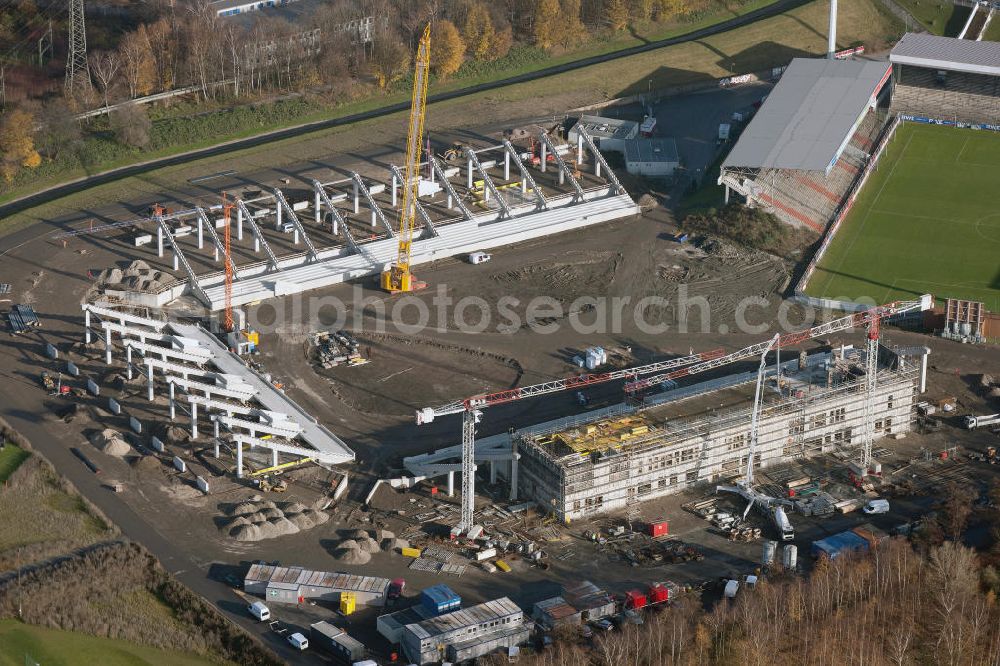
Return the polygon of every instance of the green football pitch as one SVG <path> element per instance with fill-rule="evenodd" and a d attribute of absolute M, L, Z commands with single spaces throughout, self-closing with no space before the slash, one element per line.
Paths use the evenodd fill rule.
<path fill-rule="evenodd" d="M 988 310 L 1000 313 L 1000 133 L 908 123 L 902 123 L 807 285 L 806 293 L 813 296 L 851 300 L 867 297 L 880 304 L 929 292 L 939 299 L 950 297 L 984 302 Z"/>

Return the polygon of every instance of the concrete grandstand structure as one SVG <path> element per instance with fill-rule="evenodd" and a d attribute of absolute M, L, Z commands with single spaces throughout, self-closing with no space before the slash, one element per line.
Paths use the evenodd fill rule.
<path fill-rule="evenodd" d="M 904 117 L 962 124 L 982 124 L 993 125 L 1000 130 L 1000 43 L 943 37 L 926 34 L 906 34 L 893 49 L 889 58 L 894 70 L 894 89 L 892 99 L 892 110 Z"/>
<path fill-rule="evenodd" d="M 886 113 L 880 110 L 891 72 L 887 63 L 844 60 L 822 60 L 795 58 L 759 111 L 746 128 L 721 166 L 719 184 L 726 188 L 726 202 L 733 190 L 743 197 L 748 205 L 762 207 L 789 224 L 822 232 L 841 206 L 848 191 L 869 159 L 871 149 L 886 124 Z"/>
<path fill-rule="evenodd" d="M 462 147 L 445 161 L 433 156 L 421 166 L 417 229 L 412 248 L 412 266 L 476 250 L 486 250 L 638 214 L 638 208 L 617 179 L 589 134 L 584 129 L 575 134 L 575 143 L 557 143 L 543 130 L 531 138 L 531 149 L 517 148 L 509 140 L 484 148 Z M 311 190 L 274 189 L 270 192 L 252 188 L 228 193 L 234 202 L 232 305 L 236 306 L 312 290 L 383 272 L 397 257 L 396 221 L 403 175 L 392 164 L 383 183 L 351 171 L 349 177 L 329 182 L 313 181 Z M 159 259 L 171 252 L 173 277 L 152 291 L 116 290 L 113 296 L 121 302 L 142 307 L 162 307 L 188 294 L 214 312 L 225 308 L 224 248 L 217 230 L 225 226 L 221 205 L 162 213 L 146 222 L 155 228 L 137 233 L 135 245 L 150 245 Z"/>

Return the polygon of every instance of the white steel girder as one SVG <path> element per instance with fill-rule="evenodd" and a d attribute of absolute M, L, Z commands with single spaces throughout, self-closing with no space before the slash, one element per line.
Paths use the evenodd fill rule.
<path fill-rule="evenodd" d="M 359 174 L 352 171 L 351 176 L 355 185 L 368 202 L 372 212 L 385 228 L 390 237 L 395 237 L 396 233 L 375 200 L 369 189 Z"/>
<path fill-rule="evenodd" d="M 204 225 L 213 241 L 216 248 L 216 260 L 222 255 L 224 262 L 227 260 L 232 267 L 233 279 L 237 281 L 240 277 L 235 263 L 226 251 L 225 246 L 219 237 L 214 225 L 203 209 L 199 207 L 196 211 L 200 221 Z"/>
<path fill-rule="evenodd" d="M 621 194 L 625 191 L 614 172 L 609 166 L 600 151 L 594 143 L 592 138 L 583 126 L 578 124 L 577 129 L 584 142 L 594 157 L 596 163 L 604 169 L 605 176 L 612 184 L 612 192 L 615 194 Z"/>
<path fill-rule="evenodd" d="M 513 217 L 512 213 L 509 206 L 504 198 L 500 194 L 487 171 L 482 165 L 477 156 L 475 150 L 469 147 L 465 147 L 465 153 L 468 159 L 475 168 L 483 177 L 484 185 L 497 200 L 501 210 L 500 218 L 509 218 Z"/>
<path fill-rule="evenodd" d="M 449 199 L 457 205 L 465 220 L 472 220 L 474 216 L 456 192 L 452 184 L 446 176 L 444 170 L 435 156 L 429 156 L 433 169 L 447 193 Z"/>
<path fill-rule="evenodd" d="M 264 250 L 267 255 L 272 268 L 276 271 L 280 271 L 278 260 L 269 244 L 263 235 L 260 228 L 251 212 L 243 201 L 238 199 L 236 203 L 239 211 L 242 215 L 245 222 L 250 225 L 251 231 L 258 243 Z"/>
<path fill-rule="evenodd" d="M 579 183 L 575 178 L 549 137 L 547 132 L 543 131 L 538 134 L 541 141 L 547 146 L 554 158 L 560 171 L 560 184 L 563 180 L 562 176 L 568 178 L 575 192 L 576 200 L 583 201 L 585 197 L 583 190 Z"/>
<path fill-rule="evenodd" d="M 287 201 L 280 189 L 274 188 L 274 195 L 276 202 L 278 208 L 283 209 L 294 226 L 297 233 L 301 235 L 307 247 L 307 255 L 308 259 L 314 261 L 318 260 L 318 253 L 312 241 L 291 205 Z"/>
<path fill-rule="evenodd" d="M 532 191 L 539 204 L 539 208 L 544 209 L 548 209 L 548 203 L 543 193 L 536 183 L 514 147 L 507 139 L 504 139 L 503 146 L 509 157 L 517 167 L 521 175 L 522 179 Z"/>
<path fill-rule="evenodd" d="M 414 199 L 415 208 L 423 221 L 426 229 L 429 231 L 431 236 L 438 236 L 438 233 L 429 216 L 424 208 L 419 201 L 419 199 Z M 404 183 L 404 178 L 397 166 L 393 164 L 390 167 L 394 177 L 402 186 Z"/>
<path fill-rule="evenodd" d="M 211 300 L 198 282 L 196 274 L 191 266 L 182 250 L 177 243 L 171 231 L 164 221 L 162 217 L 156 216 L 156 220 L 162 233 L 167 239 L 175 256 L 187 274 L 189 279 L 192 290 L 195 294 L 206 306 L 211 307 Z"/>

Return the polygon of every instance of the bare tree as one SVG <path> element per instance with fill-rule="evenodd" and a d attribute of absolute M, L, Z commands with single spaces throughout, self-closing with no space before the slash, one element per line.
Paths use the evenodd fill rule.
<path fill-rule="evenodd" d="M 109 96 L 120 67 L 120 61 L 116 53 L 108 51 L 98 51 L 91 54 L 88 59 L 91 73 L 96 80 L 103 96 L 105 109 L 109 108 Z"/>

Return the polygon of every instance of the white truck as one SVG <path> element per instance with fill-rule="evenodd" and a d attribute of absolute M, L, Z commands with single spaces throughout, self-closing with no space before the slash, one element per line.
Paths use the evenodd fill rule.
<path fill-rule="evenodd" d="M 478 252 L 473 252 L 468 255 L 468 259 L 469 263 L 474 264 L 480 264 L 489 262 L 491 259 L 491 255 L 485 252 L 477 251 Z"/>
<path fill-rule="evenodd" d="M 270 612 L 268 607 L 263 603 L 258 601 L 248 605 L 248 610 L 253 617 L 254 617 L 259 621 L 266 621 L 270 619 Z"/>
<path fill-rule="evenodd" d="M 783 541 L 792 541 L 795 537 L 794 530 L 782 506 L 776 506 L 771 509 L 771 517 Z"/>
<path fill-rule="evenodd" d="M 965 418 L 965 427 L 970 430 L 991 425 L 1000 424 L 1000 413 L 996 414 L 986 415 L 967 415 Z"/>
<path fill-rule="evenodd" d="M 862 509 L 865 514 L 877 514 L 888 513 L 890 509 L 890 505 L 887 499 L 870 499 Z"/>

